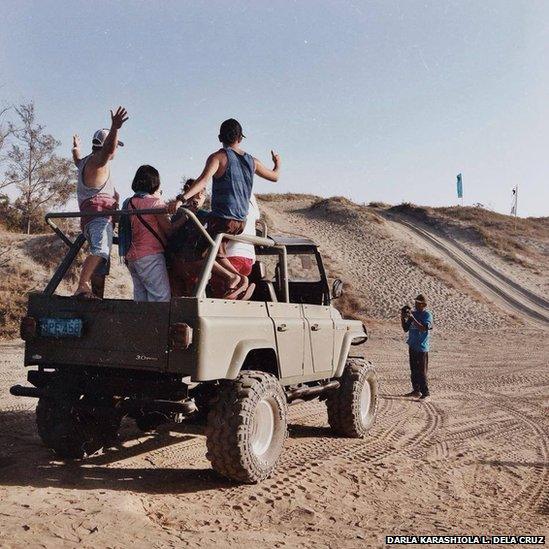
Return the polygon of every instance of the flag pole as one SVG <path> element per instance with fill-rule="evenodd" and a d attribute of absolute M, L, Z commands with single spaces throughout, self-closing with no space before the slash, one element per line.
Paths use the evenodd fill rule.
<path fill-rule="evenodd" d="M 515 209 L 514 207 L 515 213 L 515 215 L 514 230 L 516 234 L 517 219 L 518 199 L 518 187 L 519 189 L 518 183 L 515 188 Z"/>

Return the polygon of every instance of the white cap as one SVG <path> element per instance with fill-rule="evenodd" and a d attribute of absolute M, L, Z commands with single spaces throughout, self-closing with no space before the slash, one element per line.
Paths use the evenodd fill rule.
<path fill-rule="evenodd" d="M 96 147 L 102 147 L 104 144 L 105 140 L 108 135 L 110 130 L 108 129 L 98 129 L 94 134 L 92 140 L 92 145 Z M 118 141 L 118 146 L 124 146 L 124 142 Z"/>

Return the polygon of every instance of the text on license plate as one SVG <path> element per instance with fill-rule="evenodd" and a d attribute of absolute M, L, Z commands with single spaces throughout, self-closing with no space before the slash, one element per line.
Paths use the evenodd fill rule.
<path fill-rule="evenodd" d="M 39 321 L 40 335 L 43 337 L 54 337 L 58 338 L 65 337 L 82 337 L 83 323 L 82 319 L 52 318 L 41 318 Z"/>

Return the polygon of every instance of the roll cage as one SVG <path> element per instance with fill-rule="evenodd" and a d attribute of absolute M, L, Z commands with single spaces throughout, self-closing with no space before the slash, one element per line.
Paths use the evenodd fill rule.
<path fill-rule="evenodd" d="M 266 256 L 277 256 L 278 260 L 273 279 L 270 280 L 275 291 L 269 300 L 290 303 L 310 303 L 322 305 L 330 305 L 330 295 L 327 276 L 316 244 L 310 240 L 288 237 L 267 237 L 267 226 L 263 221 L 259 221 L 259 235 L 231 235 L 223 233 L 218 235 L 213 239 L 192 211 L 182 208 L 188 219 L 192 221 L 209 244 L 209 250 L 193 293 L 193 297 L 205 298 L 208 283 L 210 279 L 212 268 L 223 240 L 228 240 L 254 244 L 258 258 Z M 81 232 L 73 241 L 53 220 L 55 219 L 112 217 L 116 220 L 125 215 L 166 215 L 168 210 L 155 208 L 150 209 L 112 210 L 100 212 L 58 212 L 45 214 L 46 222 L 54 232 L 68 247 L 66 254 L 43 291 L 47 295 L 53 295 L 84 244 L 86 239 Z M 288 270 L 288 255 L 313 256 L 318 267 L 318 280 L 292 280 Z M 113 243 L 118 246 L 118 237 L 114 236 Z M 261 279 L 261 272 L 254 274 L 255 278 Z M 260 280 L 267 284 L 268 280 Z"/>

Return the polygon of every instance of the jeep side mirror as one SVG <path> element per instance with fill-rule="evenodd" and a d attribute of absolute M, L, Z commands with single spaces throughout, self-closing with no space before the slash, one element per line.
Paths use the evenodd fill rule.
<path fill-rule="evenodd" d="M 332 299 L 336 299 L 340 297 L 342 295 L 343 291 L 343 282 L 342 280 L 338 278 L 338 279 L 334 280 L 332 287 Z"/>

